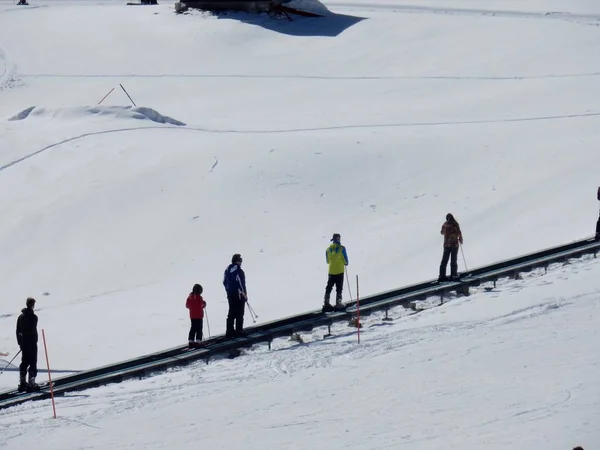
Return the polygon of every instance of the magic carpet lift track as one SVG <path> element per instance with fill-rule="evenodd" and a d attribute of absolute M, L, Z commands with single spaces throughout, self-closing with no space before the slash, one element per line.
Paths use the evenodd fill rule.
<path fill-rule="evenodd" d="M 330 327 L 333 323 L 346 321 L 354 315 L 353 311 L 337 312 L 325 315 L 319 310 L 309 312 L 246 328 L 247 337 L 226 339 L 222 334 L 203 342 L 203 348 L 189 349 L 187 345 L 174 348 L 82 372 L 56 379 L 53 385 L 54 395 L 59 396 L 69 392 L 79 391 L 129 379 L 143 377 L 200 360 L 209 361 L 211 357 L 222 355 L 237 349 L 261 343 L 268 343 L 269 347 L 275 338 L 288 337 L 297 332 L 310 331 L 317 327 L 325 326 Z M 499 262 L 463 273 L 459 281 L 439 284 L 434 280 L 372 295 L 361 299 L 361 315 L 365 316 L 377 311 L 387 311 L 396 306 L 410 306 L 413 302 L 437 296 L 442 298 L 452 292 L 468 296 L 470 287 L 490 282 L 495 283 L 502 278 L 517 278 L 520 273 L 526 273 L 538 268 L 547 269 L 550 264 L 564 262 L 590 254 L 596 257 L 600 249 L 600 242 L 590 238 Z M 16 389 L 0 393 L 0 409 L 11 407 L 32 400 L 42 400 L 50 397 L 49 386 L 41 384 L 41 391 L 30 393 L 19 393 Z M 346 304 L 350 308 L 354 304 Z"/>

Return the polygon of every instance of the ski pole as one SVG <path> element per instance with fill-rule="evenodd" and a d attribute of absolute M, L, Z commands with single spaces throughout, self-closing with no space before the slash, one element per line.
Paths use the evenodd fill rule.
<path fill-rule="evenodd" d="M 204 313 L 205 311 L 207 326 L 208 330 L 208 334 L 209 340 L 211 336 L 210 329 L 209 319 L 207 310 L 205 308 Z"/>
<path fill-rule="evenodd" d="M 252 312 L 252 309 L 249 307 L 250 316 L 254 324 L 255 322 L 256 324 L 256 320 L 255 317 Z"/>
<path fill-rule="evenodd" d="M 258 319 L 258 314 L 256 314 L 252 308 L 252 307 L 248 301 L 245 302 L 248 303 L 248 309 L 249 309 L 251 314 Z"/>
<path fill-rule="evenodd" d="M 346 282 L 348 289 L 349 297 L 350 295 L 350 300 L 352 300 L 352 294 L 351 292 L 349 278 L 347 269 L 345 267 Z"/>
<path fill-rule="evenodd" d="M 11 360 L 7 365 L 0 373 L 0 374 L 4 373 L 4 372 L 11 364 L 21 352 L 21 350 L 19 350 L 19 351 Z"/>
<path fill-rule="evenodd" d="M 464 245 L 460 244 L 460 248 L 464 263 L 465 267 L 465 272 L 468 272 L 468 268 L 466 262 L 465 256 L 464 255 L 463 246 Z"/>
<path fill-rule="evenodd" d="M 256 318 L 259 316 L 257 316 L 252 308 L 248 302 L 247 301 L 245 302 L 248 307 L 250 314 L 251 317 L 253 321 L 253 323 L 256 323 Z"/>

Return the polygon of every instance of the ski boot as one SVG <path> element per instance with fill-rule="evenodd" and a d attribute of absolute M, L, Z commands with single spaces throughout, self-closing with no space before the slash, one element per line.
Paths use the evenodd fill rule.
<path fill-rule="evenodd" d="M 332 305 L 330 303 L 330 297 L 327 293 L 324 297 L 324 303 L 322 308 L 322 312 L 325 313 L 331 312 L 335 310 L 334 309 Z"/>
<path fill-rule="evenodd" d="M 336 303 L 334 310 L 337 312 L 340 312 L 345 311 L 346 307 L 342 302 L 342 300 L 337 298 Z"/>
<path fill-rule="evenodd" d="M 322 312 L 325 313 L 326 313 L 334 311 L 334 307 L 331 305 L 329 301 L 325 301 L 324 305 L 323 303 Z"/>
<path fill-rule="evenodd" d="M 28 387 L 27 383 L 26 382 L 25 376 L 21 376 L 20 379 L 20 381 L 18 387 L 18 392 L 26 392 Z"/>
<path fill-rule="evenodd" d="M 27 385 L 27 391 L 30 392 L 35 392 L 40 390 L 40 386 L 35 382 L 35 377 L 31 377 L 30 375 L 29 380 L 29 381 Z"/>

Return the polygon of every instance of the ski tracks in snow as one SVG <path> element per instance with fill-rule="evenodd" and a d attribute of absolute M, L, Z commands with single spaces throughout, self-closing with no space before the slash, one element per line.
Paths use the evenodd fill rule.
<path fill-rule="evenodd" d="M 71 78 L 75 79 L 114 78 L 165 79 L 171 78 L 178 79 L 236 79 L 299 80 L 346 81 L 400 80 L 429 80 L 440 81 L 444 80 L 455 81 L 515 81 L 526 80 L 595 77 L 600 76 L 600 72 L 590 72 L 588 73 L 575 73 L 528 75 L 497 76 L 469 75 L 441 75 L 437 76 L 401 75 L 334 76 L 308 75 L 294 75 L 236 74 L 91 74 L 87 75 L 67 74 L 20 74 L 24 78 Z"/>
<path fill-rule="evenodd" d="M 356 129 L 422 127 L 497 124 L 540 121 L 561 120 L 600 116 L 600 111 L 589 111 L 582 113 L 524 117 L 497 119 L 488 119 L 453 121 L 409 122 L 387 123 L 354 124 L 317 127 L 293 128 L 273 130 L 247 129 L 214 129 L 185 126 L 156 126 L 130 127 L 97 131 L 85 133 L 53 143 L 22 157 L 0 166 L 0 172 L 53 148 L 75 141 L 94 136 L 125 132 L 134 132 L 149 130 L 179 130 L 193 132 L 224 134 L 277 134 L 336 131 Z M 210 170 L 210 173 L 218 166 L 217 159 Z"/>

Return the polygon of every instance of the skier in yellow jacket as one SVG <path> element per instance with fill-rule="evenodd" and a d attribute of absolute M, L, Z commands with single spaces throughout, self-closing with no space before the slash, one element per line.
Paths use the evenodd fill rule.
<path fill-rule="evenodd" d="M 348 258 L 346 248 L 341 243 L 341 234 L 335 233 L 331 240 L 332 244 L 326 249 L 326 261 L 329 267 L 328 276 L 324 299 L 323 312 L 327 312 L 335 310 L 345 310 L 342 301 L 342 296 L 345 268 L 348 264 Z M 330 297 L 334 284 L 336 288 L 336 304 L 335 309 L 330 303 Z"/>

